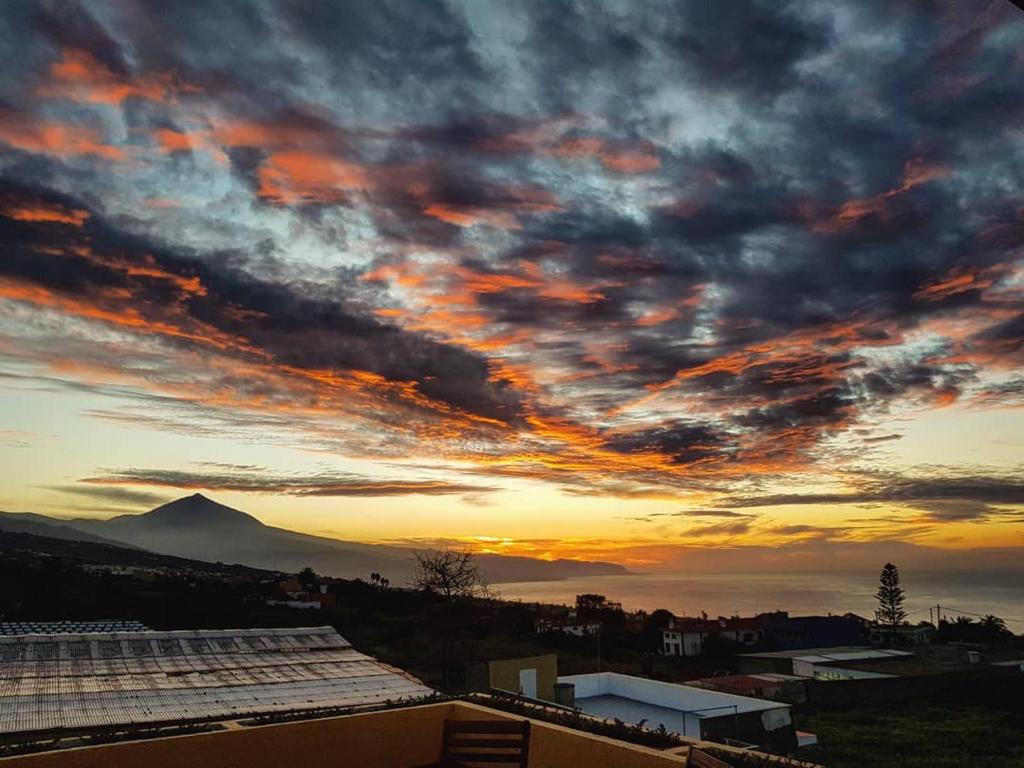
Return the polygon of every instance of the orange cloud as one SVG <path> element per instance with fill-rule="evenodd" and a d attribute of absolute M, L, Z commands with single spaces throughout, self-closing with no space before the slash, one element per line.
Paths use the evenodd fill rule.
<path fill-rule="evenodd" d="M 512 214 L 504 211 L 474 207 L 435 203 L 422 210 L 424 214 L 463 228 L 485 223 L 496 228 L 511 230 L 521 229 L 521 225 L 518 219 Z"/>
<path fill-rule="evenodd" d="M 913 158 L 904 165 L 902 181 L 899 186 L 875 196 L 850 200 L 841 206 L 833 222 L 822 222 L 821 231 L 833 231 L 870 214 L 879 214 L 883 212 L 889 200 L 905 193 L 919 185 L 949 177 L 952 173 L 947 166 L 935 163 L 929 163 L 922 158 Z"/>
<path fill-rule="evenodd" d="M 168 198 L 154 197 L 151 197 L 142 199 L 142 203 L 145 207 L 157 209 L 168 209 L 181 207 L 182 203 L 179 201 Z"/>
<path fill-rule="evenodd" d="M 971 291 L 980 291 L 991 287 L 995 281 L 993 273 L 1000 270 L 986 270 L 972 271 L 968 269 L 955 269 L 943 278 L 921 288 L 912 294 L 913 298 L 930 301 L 938 301 L 959 294 Z"/>
<path fill-rule="evenodd" d="M 653 151 L 643 150 L 623 150 L 619 151 L 606 151 L 600 155 L 603 165 L 607 168 L 621 173 L 636 174 L 650 172 L 660 167 L 660 159 Z"/>
<path fill-rule="evenodd" d="M 195 143 L 195 138 L 186 133 L 176 131 L 169 129 L 159 129 L 154 134 L 155 138 L 163 151 L 167 152 L 182 151 L 191 151 Z"/>
<path fill-rule="evenodd" d="M 0 112 L 0 140 L 14 148 L 29 152 L 44 154 L 62 158 L 83 155 L 93 155 L 112 160 L 124 160 L 125 154 L 122 149 L 103 143 L 98 132 L 83 126 L 39 120 L 28 116 L 11 112 Z"/>
<path fill-rule="evenodd" d="M 36 222 L 48 222 L 65 224 L 81 228 L 89 217 L 88 211 L 75 209 L 69 210 L 54 205 L 37 204 L 39 205 L 10 208 L 2 212 L 5 217 L 21 221 Z"/>
<path fill-rule="evenodd" d="M 605 168 L 622 173 L 634 174 L 648 172 L 660 168 L 660 159 L 653 144 L 645 141 L 631 144 L 623 143 L 611 143 L 602 138 L 587 137 L 564 140 L 545 150 L 548 154 L 560 157 L 593 157 L 599 159 Z"/>
<path fill-rule="evenodd" d="M 127 99 L 135 98 L 157 102 L 167 101 L 176 93 L 197 90 L 192 86 L 182 84 L 170 75 L 135 77 L 116 74 L 86 51 L 71 49 L 64 49 L 61 58 L 49 68 L 50 81 L 39 88 L 39 95 L 46 97 L 55 97 L 100 104 L 119 105 Z"/>
<path fill-rule="evenodd" d="M 346 201 L 348 191 L 373 188 L 373 183 L 366 169 L 361 166 L 346 162 L 330 155 L 298 150 L 273 152 L 259 171 L 259 196 L 277 204 L 337 203 Z"/>
<path fill-rule="evenodd" d="M 230 162 L 223 150 L 212 142 L 210 133 L 206 131 L 188 132 L 182 132 L 170 129 L 158 129 L 152 134 L 162 153 L 205 151 L 216 161 L 224 166 Z"/>

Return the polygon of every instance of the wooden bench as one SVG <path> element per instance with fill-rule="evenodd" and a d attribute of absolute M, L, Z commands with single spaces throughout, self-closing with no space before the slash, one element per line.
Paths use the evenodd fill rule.
<path fill-rule="evenodd" d="M 687 764 L 691 768 L 731 768 L 728 763 L 713 756 L 695 747 L 690 747 Z"/>
<path fill-rule="evenodd" d="M 440 760 L 428 768 L 471 768 L 477 766 L 509 765 L 527 768 L 530 736 L 530 724 L 528 720 L 516 721 L 492 720 L 449 720 L 445 721 L 443 745 Z"/>

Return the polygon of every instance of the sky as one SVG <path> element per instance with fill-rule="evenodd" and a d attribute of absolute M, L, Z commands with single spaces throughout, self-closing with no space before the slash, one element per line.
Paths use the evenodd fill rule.
<path fill-rule="evenodd" d="M 0 508 L 77 518 L 136 513 L 197 490 L 281 527 L 353 540 L 604 560 L 651 568 L 682 568 L 694 554 L 765 552 L 797 561 L 851 551 L 950 551 L 980 566 L 1024 546 L 1024 13 L 1009 2 L 558 2 L 554 1 L 128 2 L 4 2 L 0 14 Z"/>

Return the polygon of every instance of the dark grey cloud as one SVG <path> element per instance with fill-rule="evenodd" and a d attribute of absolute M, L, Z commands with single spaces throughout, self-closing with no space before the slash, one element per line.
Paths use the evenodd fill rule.
<path fill-rule="evenodd" d="M 906 476 L 892 473 L 874 472 L 851 476 L 852 491 L 830 493 L 801 493 L 732 497 L 725 506 L 731 509 L 799 505 L 890 504 L 924 512 L 926 517 L 937 520 L 981 520 L 1008 515 L 1012 519 L 1020 519 L 1024 512 L 1024 483 L 1018 475 L 951 473 L 948 469 L 936 468 L 929 474 Z M 1010 507 L 1011 511 L 1003 511 L 1001 507 Z"/>
<path fill-rule="evenodd" d="M 726 518 L 749 517 L 753 516 L 727 509 L 694 509 L 692 510 L 684 510 L 673 513 L 664 513 L 669 515 L 685 517 L 709 517 Z"/>
<path fill-rule="evenodd" d="M 702 537 L 709 536 L 732 536 L 741 535 L 749 532 L 754 524 L 749 520 L 742 520 L 729 522 L 717 523 L 693 527 L 687 529 L 681 532 L 684 536 Z"/>
<path fill-rule="evenodd" d="M 665 33 L 666 41 L 684 65 L 683 73 L 697 86 L 713 91 L 723 89 L 740 91 L 755 99 L 792 87 L 799 78 L 797 66 L 802 60 L 824 49 L 829 42 L 831 31 L 826 24 L 809 17 L 805 9 L 794 3 L 764 3 L 753 0 L 731 3 L 689 3 L 675 6 L 679 17 L 670 20 Z"/>
<path fill-rule="evenodd" d="M 495 487 L 427 479 L 389 479 L 344 472 L 325 472 L 313 475 L 292 475 L 270 472 L 212 472 L 129 468 L 118 470 L 109 470 L 100 475 L 80 479 L 81 483 L 97 486 L 96 496 L 110 490 L 107 486 L 129 485 L 251 493 L 266 493 L 308 497 L 341 497 L 428 496 L 470 494 L 484 494 L 500 490 Z"/>
<path fill-rule="evenodd" d="M 1010 4 L 865 3 L 847 7 L 813 2 L 652 3 L 642 9 L 611 3 L 370 2 L 251 4 L 193 1 L 123 8 L 92 3 L 11 4 L 0 12 L 0 41 L 12 64 L 0 77 L 0 214 L 30 203 L 90 213 L 82 227 L 0 216 L 1 277 L 69 302 L 164 329 L 166 343 L 319 380 L 358 373 L 377 381 L 380 423 L 400 430 L 411 407 L 432 410 L 437 421 L 469 415 L 530 433 L 530 417 L 560 419 L 590 431 L 593 446 L 613 454 L 658 456 L 692 476 L 705 467 L 800 467 L 819 460 L 822 441 L 903 403 L 997 402 L 1020 395 L 1015 381 L 991 381 L 991 371 L 1024 366 L 1024 305 L 1009 285 L 1020 264 L 1024 154 L 1017 150 L 1024 111 L 1024 20 Z M 174 98 L 135 94 L 115 103 L 42 95 L 53 82 L 51 67 L 69 52 L 88 55 L 104 84 L 170 83 Z M 656 472 L 577 480 L 538 463 L 533 476 L 631 496 L 657 492 Z M 324 392 L 279 392 L 255 376 L 229 382 L 256 402 L 316 407 Z M 433 425 L 457 454 L 501 454 L 494 442 Z M 84 133 L 58 147 L 38 144 L 46 120 Z M 660 391 L 688 407 L 666 411 L 620 408 Z M 501 378 L 498 362 L 538 371 L 536 387 Z M 163 152 L 154 138 L 160 130 L 181 131 L 185 145 Z M 408 268 L 404 281 L 364 278 L 381 267 Z M 124 165 L 83 147 L 91 142 L 124 152 Z M 972 515 L 970 505 L 920 510 L 932 516 Z M 71 258 L 67 247 L 86 245 L 100 258 Z M 481 343 L 502 335 L 519 340 L 513 349 Z M 959 336 L 953 314 L 973 320 Z M 269 178 L 295 196 L 267 192 Z M 227 346 L 215 354 L 204 333 Z M 911 493 L 888 486 L 864 493 Z"/>
<path fill-rule="evenodd" d="M 94 501 L 100 501 L 116 505 L 122 508 L 129 507 L 155 506 L 164 503 L 169 500 L 168 495 L 127 488 L 90 486 L 84 485 L 60 485 L 56 486 L 47 486 L 48 489 L 85 498 Z"/>
<path fill-rule="evenodd" d="M 647 452 L 670 456 L 675 464 L 686 465 L 717 456 L 725 446 L 721 434 L 714 428 L 698 424 L 681 423 L 668 425 L 649 430 L 637 430 L 609 436 L 605 443 L 608 448 L 625 453 L 640 453 Z"/>
<path fill-rule="evenodd" d="M 501 383 L 491 381 L 486 359 L 461 348 L 388 324 L 357 308 L 343 281 L 329 287 L 306 282 L 282 283 L 258 278 L 242 268 L 241 253 L 201 254 L 129 234 L 84 202 L 47 189 L 26 187 L 0 178 L 0 204 L 9 207 L 53 206 L 63 211 L 84 211 L 90 214 L 79 232 L 75 227 L 0 217 L 0 245 L 6 252 L 0 275 L 30 283 L 82 302 L 113 313 L 130 308 L 154 328 L 166 328 L 170 337 L 188 343 L 213 331 L 240 348 L 255 346 L 277 364 L 312 371 L 370 372 L 389 382 L 415 382 L 423 396 L 471 413 L 512 422 L 517 416 L 517 395 Z M 103 295 L 127 290 L 135 303 L 104 307 Z M 77 244 L 97 254 L 95 258 L 76 259 L 68 253 Z M 182 281 L 197 281 L 194 288 L 182 290 Z"/>

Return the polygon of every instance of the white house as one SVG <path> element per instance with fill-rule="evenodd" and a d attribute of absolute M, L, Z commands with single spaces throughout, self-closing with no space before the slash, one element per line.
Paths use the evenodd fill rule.
<path fill-rule="evenodd" d="M 706 639 L 712 636 L 717 636 L 729 641 L 751 647 L 765 640 L 766 630 L 756 619 L 744 618 L 720 618 L 716 620 L 698 620 L 674 622 L 662 632 L 662 654 L 668 656 L 698 656 L 703 652 Z"/>
<path fill-rule="evenodd" d="M 597 634 L 601 627 L 601 623 L 594 621 L 571 620 L 562 622 L 556 621 L 541 620 L 536 623 L 535 628 L 537 634 L 543 634 L 549 632 L 560 632 L 576 636 L 588 636 Z"/>

